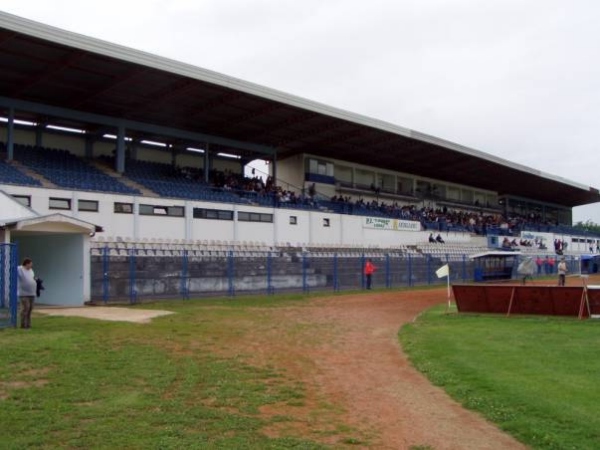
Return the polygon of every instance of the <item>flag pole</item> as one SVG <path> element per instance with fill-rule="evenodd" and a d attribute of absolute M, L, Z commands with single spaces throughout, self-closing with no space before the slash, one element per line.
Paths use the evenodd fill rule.
<path fill-rule="evenodd" d="M 448 272 L 447 279 L 447 293 L 448 309 L 450 308 L 451 304 L 451 300 L 450 281 L 450 277 Z"/>
<path fill-rule="evenodd" d="M 446 264 L 447 270 L 446 268 L 447 290 L 447 297 L 446 314 L 449 314 L 451 305 L 451 300 L 450 281 L 450 275 L 449 266 L 450 265 Z"/>

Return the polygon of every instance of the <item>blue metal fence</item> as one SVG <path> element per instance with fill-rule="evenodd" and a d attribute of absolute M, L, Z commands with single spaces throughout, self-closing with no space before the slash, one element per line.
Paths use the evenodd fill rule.
<path fill-rule="evenodd" d="M 0 244 L 0 328 L 12 327 L 16 327 L 17 323 L 17 308 L 18 304 L 17 291 L 17 278 L 18 252 L 15 244 L 3 244 Z"/>
<path fill-rule="evenodd" d="M 380 251 L 376 252 L 343 252 L 319 253 L 303 252 L 297 249 L 282 251 L 257 252 L 172 250 L 168 253 L 144 249 L 131 248 L 126 250 L 106 247 L 95 251 L 92 257 L 92 298 L 107 303 L 113 301 L 126 301 L 134 303 L 143 298 L 184 298 L 221 295 L 232 297 L 242 293 L 262 293 L 268 295 L 285 292 L 299 292 L 359 290 L 366 288 L 364 269 L 367 258 L 371 259 L 377 269 L 372 278 L 373 289 L 389 289 L 422 285 L 443 285 L 447 280 L 437 278 L 435 271 L 445 264 L 449 265 L 451 282 L 465 282 L 474 280 L 474 265 L 467 255 L 454 255 L 404 254 Z M 579 261 L 574 257 L 567 257 L 570 273 L 577 273 Z M 536 276 L 550 276 L 544 267 Z"/>

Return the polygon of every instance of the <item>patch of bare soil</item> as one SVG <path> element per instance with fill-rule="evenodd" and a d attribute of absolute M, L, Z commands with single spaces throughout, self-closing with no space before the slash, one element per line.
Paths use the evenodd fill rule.
<path fill-rule="evenodd" d="M 264 312 L 269 325 L 255 331 L 246 329 L 242 339 L 230 348 L 242 353 L 249 352 L 257 362 L 272 364 L 290 374 L 292 379 L 301 380 L 307 388 L 305 403 L 300 408 L 287 405 L 273 405 L 260 412 L 270 417 L 292 415 L 301 421 L 282 422 L 265 430 L 268 435 L 291 432 L 307 432 L 308 437 L 314 424 L 343 423 L 349 427 L 346 436 L 357 436 L 357 443 L 351 448 L 394 449 L 429 448 L 434 449 L 518 449 L 527 448 L 475 413 L 465 410 L 441 389 L 434 386 L 411 366 L 400 346 L 397 335 L 402 325 L 413 320 L 425 308 L 445 301 L 446 289 L 394 293 L 373 293 L 316 299 L 307 306 L 271 309 Z M 343 432 L 332 429 L 329 441 L 322 433 L 320 441 L 343 446 Z M 328 409 L 322 405 L 330 405 L 331 418 L 326 417 Z M 321 417 L 314 416 L 317 409 Z"/>

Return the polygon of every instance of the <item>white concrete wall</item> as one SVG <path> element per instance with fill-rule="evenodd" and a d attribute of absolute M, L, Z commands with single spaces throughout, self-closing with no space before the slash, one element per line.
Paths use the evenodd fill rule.
<path fill-rule="evenodd" d="M 317 245 L 324 244 L 341 244 L 386 247 L 427 242 L 429 231 L 422 232 L 372 229 L 364 226 L 366 218 L 362 216 L 340 215 L 328 212 L 214 203 L 176 199 L 155 198 L 87 192 L 77 192 L 58 189 L 48 189 L 6 185 L 0 185 L 0 190 L 4 190 L 7 194 L 30 195 L 32 199 L 32 209 L 41 216 L 57 212 L 104 227 L 104 236 L 139 239 L 146 238 L 264 242 L 268 244 L 281 243 Z M 263 223 L 202 219 L 193 219 L 192 212 L 194 207 L 233 211 L 235 219 L 238 211 L 255 212 L 273 214 L 273 223 Z M 182 206 L 186 208 L 187 217 L 148 216 L 136 214 L 124 214 L 114 213 L 114 202 L 166 206 Z M 68 198 L 72 200 L 72 210 L 51 210 L 48 206 L 49 197 Z M 442 233 L 446 242 L 468 243 L 472 245 L 476 238 L 466 233 Z M 77 211 L 77 199 L 94 200 L 99 201 L 99 213 Z M 554 238 L 565 239 L 565 236 L 546 233 L 532 233 L 538 237 L 544 237 L 547 246 L 551 250 Z M 588 252 L 585 244 L 571 244 L 569 250 Z M 0 218 L 13 214 L 3 208 Z M 296 216 L 296 225 L 290 224 L 290 216 Z M 327 218 L 330 226 L 324 226 Z"/>
<path fill-rule="evenodd" d="M 43 279 L 45 289 L 37 301 L 44 304 L 70 306 L 82 306 L 90 297 L 89 255 L 84 244 L 84 234 L 47 234 L 28 236 L 29 235 L 14 236 L 12 240 L 18 244 L 20 261 L 25 257 L 30 257 L 34 263 L 35 276 Z"/>
<path fill-rule="evenodd" d="M 27 207 L 21 204 L 10 195 L 0 189 L 0 223 L 9 220 L 16 220 L 28 218 L 36 216 L 36 213 Z"/>

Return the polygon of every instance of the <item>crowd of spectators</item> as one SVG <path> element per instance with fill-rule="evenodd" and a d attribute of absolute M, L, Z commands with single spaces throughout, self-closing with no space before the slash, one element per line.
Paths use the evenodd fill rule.
<path fill-rule="evenodd" d="M 543 227 L 551 227 L 559 225 L 556 221 L 544 220 L 540 214 L 534 213 L 523 215 L 512 213 L 506 217 L 499 211 L 495 212 L 489 208 L 481 208 L 477 203 L 471 208 L 450 209 L 446 206 L 433 207 L 414 204 L 402 205 L 396 201 L 386 202 L 379 199 L 379 191 L 372 187 L 375 198 L 367 199 L 360 197 L 356 199 L 349 196 L 335 195 L 329 199 L 322 196 L 316 192 L 314 183 L 305 190 L 295 189 L 284 189 L 276 184 L 271 176 L 264 178 L 254 173 L 249 177 L 230 171 L 211 170 L 209 174 L 209 185 L 213 188 L 237 193 L 241 196 L 253 196 L 261 200 L 261 204 L 270 204 L 274 206 L 293 205 L 301 205 L 308 208 L 327 207 L 333 206 L 334 211 L 346 214 L 374 214 L 379 216 L 420 222 L 425 230 L 437 232 L 454 231 L 465 231 L 485 236 L 491 232 L 506 236 L 518 236 L 522 230 L 539 230 Z M 186 168 L 174 168 L 174 176 L 196 180 L 201 183 L 205 180 L 202 169 Z M 528 246 L 545 249 L 544 243 L 512 240 L 509 245 Z M 555 249 L 558 253 L 564 251 L 567 243 L 555 242 Z"/>

